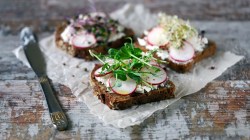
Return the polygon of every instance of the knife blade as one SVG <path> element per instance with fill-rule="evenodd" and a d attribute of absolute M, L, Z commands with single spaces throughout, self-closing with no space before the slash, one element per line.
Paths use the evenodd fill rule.
<path fill-rule="evenodd" d="M 57 129 L 61 131 L 66 129 L 68 125 L 68 122 L 66 117 L 61 107 L 56 99 L 48 78 L 46 72 L 46 63 L 43 55 L 38 44 L 38 41 L 36 36 L 32 31 L 30 28 L 26 27 L 22 29 L 20 36 L 25 54 L 28 61 L 31 67 L 37 76 L 43 92 L 45 96 L 50 114 L 51 119 L 54 126 Z"/>

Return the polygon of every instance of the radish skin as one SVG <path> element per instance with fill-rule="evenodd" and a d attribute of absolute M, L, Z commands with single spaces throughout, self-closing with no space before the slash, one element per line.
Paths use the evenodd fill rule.
<path fill-rule="evenodd" d="M 101 77 L 111 73 L 113 71 L 104 72 L 103 74 L 101 73 L 102 69 L 102 67 L 98 68 L 94 73 L 94 76 L 97 77 Z"/>
<path fill-rule="evenodd" d="M 167 82 L 168 77 L 166 71 L 162 68 L 160 66 L 154 65 L 155 68 L 159 69 L 159 71 L 155 72 L 155 69 L 149 67 L 145 67 L 141 69 L 141 72 L 149 72 L 151 73 L 146 73 L 142 74 L 142 79 L 146 81 L 148 83 L 154 85 L 158 85 L 165 82 L 166 80 Z"/>
<path fill-rule="evenodd" d="M 82 33 L 75 35 L 72 40 L 72 43 L 75 48 L 82 49 L 88 48 L 92 46 L 96 43 L 96 39 L 94 35 L 90 33 Z"/>
<path fill-rule="evenodd" d="M 108 82 L 111 89 L 114 93 L 121 95 L 128 95 L 132 93 L 136 90 L 137 86 L 136 81 L 135 81 L 132 79 L 128 77 L 127 76 L 127 80 L 126 81 L 122 81 L 112 76 L 112 77 L 109 78 Z M 118 81 L 120 84 L 118 86 L 114 84 L 117 84 Z"/>
<path fill-rule="evenodd" d="M 168 44 L 169 40 L 168 41 L 168 37 L 167 35 L 162 27 L 156 27 L 152 29 L 149 33 L 147 37 L 147 42 L 152 46 L 163 46 Z"/>
<path fill-rule="evenodd" d="M 194 49 L 190 43 L 185 41 L 183 46 L 180 48 L 170 47 L 169 50 L 169 54 L 172 59 L 179 62 L 185 62 L 191 60 L 194 56 L 195 52 Z"/>

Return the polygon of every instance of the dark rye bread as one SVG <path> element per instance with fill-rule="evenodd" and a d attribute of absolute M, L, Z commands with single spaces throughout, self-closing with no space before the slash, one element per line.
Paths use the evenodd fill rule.
<path fill-rule="evenodd" d="M 176 63 L 168 59 L 166 61 L 168 62 L 167 66 L 172 69 L 178 72 L 183 73 L 190 71 L 194 66 L 197 63 L 202 60 L 215 54 L 216 50 L 216 46 L 215 42 L 209 40 L 207 45 L 205 47 L 203 51 L 201 52 L 196 52 L 194 57 L 192 61 L 189 62 L 184 64 L 180 63 Z M 138 42 L 135 42 L 135 47 L 137 47 L 143 50 L 144 52 L 147 51 L 145 47 L 141 46 L 140 46 Z M 159 60 L 160 58 L 155 55 Z"/>
<path fill-rule="evenodd" d="M 96 80 L 94 74 L 95 70 L 96 70 L 102 66 L 98 64 L 97 63 L 91 73 L 90 79 L 90 83 L 93 88 L 94 91 L 94 95 L 98 97 L 99 100 L 101 100 L 101 102 L 107 105 L 110 109 L 119 110 L 123 110 L 131 107 L 134 105 L 139 105 L 147 103 L 154 102 L 167 99 L 173 98 L 175 97 L 174 93 L 175 89 L 175 86 L 173 82 L 171 81 L 167 81 L 165 85 L 167 86 L 163 87 L 158 88 L 160 89 L 149 91 L 151 92 L 143 93 L 136 93 L 136 92 L 129 95 L 123 96 L 125 95 L 120 95 L 113 93 L 108 93 L 106 86 Z"/>
<path fill-rule="evenodd" d="M 65 51 L 69 54 L 75 57 L 82 58 L 86 60 L 94 60 L 95 58 L 94 59 L 91 55 L 90 57 L 89 51 L 90 49 L 93 53 L 100 54 L 98 53 L 105 54 L 106 54 L 108 50 L 108 48 L 118 48 L 122 46 L 125 42 L 127 37 L 135 38 L 134 37 L 134 33 L 131 29 L 125 28 L 125 32 L 124 30 L 125 36 L 113 42 L 109 42 L 107 45 L 103 46 L 99 46 L 83 49 L 76 48 L 71 45 L 68 43 L 63 41 L 61 37 L 61 34 L 67 26 L 68 25 L 67 22 L 64 22 L 57 26 L 55 34 L 55 39 L 56 45 L 59 49 L 60 48 Z"/>

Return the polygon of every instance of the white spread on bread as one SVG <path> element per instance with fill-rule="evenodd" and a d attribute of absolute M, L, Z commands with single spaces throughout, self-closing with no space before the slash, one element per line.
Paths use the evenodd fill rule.
<path fill-rule="evenodd" d="M 189 22 L 178 18 L 177 16 L 169 16 L 162 13 L 160 13 L 159 16 L 159 25 L 155 27 L 150 30 L 144 31 L 144 37 L 142 38 L 137 38 L 139 45 L 144 47 L 148 50 L 156 50 L 156 55 L 163 60 L 167 59 L 175 63 L 179 63 L 184 64 L 189 62 L 192 61 L 192 57 L 191 59 L 187 59 L 187 61 L 177 61 L 173 59 L 169 56 L 169 47 L 181 48 L 183 45 L 184 41 L 186 41 L 190 43 L 193 48 L 195 52 L 202 52 L 207 44 L 208 44 L 208 39 L 202 35 L 198 34 L 197 30 L 189 24 Z M 157 41 L 158 42 L 162 42 L 160 40 L 162 36 L 157 34 L 156 31 L 157 31 L 162 34 L 165 34 L 166 39 L 162 41 L 163 42 L 166 42 L 166 40 L 169 40 L 169 42 L 162 46 L 157 45 Z M 166 31 L 165 32 L 161 30 L 158 29 L 161 28 Z"/>
<path fill-rule="evenodd" d="M 78 32 L 90 32 L 95 35 L 96 40 L 97 40 L 95 45 L 92 45 L 92 47 L 98 46 L 98 43 L 102 43 L 111 42 L 115 41 L 125 36 L 124 32 L 125 28 L 116 21 L 109 18 L 105 13 L 99 12 L 96 12 L 85 15 L 80 14 L 76 19 L 71 19 L 69 25 L 66 26 L 64 30 L 61 34 L 61 37 L 63 41 L 70 44 L 70 45 L 74 45 L 71 40 L 76 35 L 80 33 Z"/>
<path fill-rule="evenodd" d="M 137 87 L 136 92 L 139 93 L 144 93 L 146 92 L 144 91 L 149 92 L 153 90 L 158 89 L 160 87 L 164 87 L 166 82 L 163 83 L 159 85 L 153 85 L 153 88 L 147 87 L 149 86 L 141 85 L 137 85 Z"/>
<path fill-rule="evenodd" d="M 107 87 L 109 87 L 108 79 L 110 78 L 111 74 L 107 74 L 107 75 L 99 77 L 95 77 L 95 79 L 99 82 L 103 84 Z"/>
<path fill-rule="evenodd" d="M 141 93 L 149 92 L 151 91 L 160 88 L 158 87 L 163 87 L 167 86 L 166 83 L 168 81 L 168 77 L 166 71 L 158 65 L 156 65 L 153 63 L 151 64 L 155 66 L 153 67 L 159 68 L 159 71 L 155 72 L 155 69 L 151 67 L 145 67 L 141 68 L 141 72 L 142 72 L 140 77 L 145 80 L 143 81 L 145 82 L 137 83 L 136 82 L 136 87 L 134 91 L 132 92 Z M 100 66 L 95 72 L 95 79 L 106 87 L 106 91 L 110 92 L 108 93 L 112 93 L 114 92 L 110 89 L 113 89 L 110 84 L 110 79 L 114 78 L 114 76 L 112 72 L 101 75 L 97 75 L 96 72 L 97 71 L 98 71 L 97 74 L 101 68 Z M 131 84 L 130 82 L 126 82 L 125 80 L 124 84 Z M 124 61 L 124 63 L 128 63 L 131 61 L 127 60 L 129 61 Z M 154 74 L 149 74 L 147 73 L 151 73 L 154 72 Z M 126 78 L 131 80 L 133 80 L 128 77 Z M 109 62 L 111 62 L 110 59 Z M 133 81 L 135 82 L 134 79 Z"/>
<path fill-rule="evenodd" d="M 199 52 L 202 52 L 206 44 L 208 44 L 208 39 L 204 37 L 202 38 L 198 36 L 199 37 L 193 37 L 188 39 L 187 41 L 192 44 L 195 50 Z"/>
<path fill-rule="evenodd" d="M 146 92 L 144 91 L 149 92 L 152 90 L 156 89 L 160 87 L 164 87 L 166 82 L 164 82 L 159 85 L 151 85 L 154 87 L 152 88 L 142 84 L 137 85 L 137 87 L 135 91 L 135 92 L 140 93 L 144 93 Z M 104 87 L 109 87 L 108 79 L 109 79 L 112 74 L 107 74 L 107 75 L 99 77 L 95 77 L 96 80 L 102 84 L 106 86 Z M 113 92 L 108 89 L 110 88 L 107 88 L 107 91 L 111 92 Z"/>
<path fill-rule="evenodd" d="M 164 50 L 158 50 L 156 53 L 158 57 L 159 57 L 163 60 L 166 60 L 169 56 L 169 55 L 168 51 Z"/>

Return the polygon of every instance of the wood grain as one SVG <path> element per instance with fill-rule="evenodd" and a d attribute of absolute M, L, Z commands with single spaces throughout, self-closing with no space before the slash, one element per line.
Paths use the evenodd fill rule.
<path fill-rule="evenodd" d="M 11 51 L 19 45 L 19 37 L 15 34 L 14 30 L 18 31 L 20 27 L 28 23 L 38 27 L 42 33 L 38 35 L 41 38 L 51 34 L 53 30 L 50 21 L 57 22 L 65 16 L 70 16 L 76 13 L 77 10 L 81 11 L 80 7 L 84 7 L 85 3 L 82 4 L 80 0 L 76 0 L 76 3 L 71 4 L 69 0 L 63 0 L 63 3 L 56 0 L 28 0 L 23 3 L 17 0 L 10 1 L 4 0 L 0 0 L 0 25 L 1 23 L 0 35 L 0 139 L 39 139 L 133 139 L 242 139 L 250 139 L 250 52 L 249 47 L 250 41 L 249 0 L 244 0 L 234 1 L 230 0 L 226 1 L 210 1 L 192 0 L 188 1 L 180 0 L 174 1 L 146 0 L 142 1 L 138 0 L 132 2 L 137 3 L 143 3 L 153 11 L 163 10 L 172 14 L 175 14 L 192 19 L 191 21 L 196 27 L 207 30 L 207 36 L 218 44 L 219 51 L 230 51 L 239 55 L 244 55 L 244 59 L 225 71 L 222 75 L 211 82 L 204 88 L 197 93 L 184 97 L 166 109 L 156 112 L 141 124 L 123 129 L 115 128 L 111 126 L 106 126 L 96 117 L 90 113 L 86 105 L 74 97 L 69 88 L 54 82 L 53 86 L 56 91 L 56 95 L 60 102 L 70 121 L 70 125 L 69 130 L 61 132 L 54 129 L 51 123 L 45 99 L 42 93 L 37 79 L 33 71 L 17 60 Z M 125 2 L 119 1 L 96 0 L 97 8 L 103 9 L 108 12 L 116 8 L 112 5 L 122 6 Z M 40 10 L 48 10 L 48 13 L 36 12 Z M 24 8 L 30 7 L 31 4 L 35 6 L 23 11 Z M 108 2 L 106 7 L 101 6 L 104 2 Z M 129 3 L 133 0 L 127 0 Z M 67 12 L 63 12 L 66 8 Z M 49 31 L 51 33 L 43 33 Z"/>
<path fill-rule="evenodd" d="M 53 31 L 56 25 L 62 20 L 70 18 L 81 13 L 85 13 L 93 11 L 103 11 L 108 13 L 120 8 L 128 3 L 133 4 L 137 4 L 139 3 L 144 5 L 152 11 L 157 12 L 161 11 L 173 15 L 177 15 L 184 19 L 195 20 L 203 20 L 226 21 L 250 21 L 250 0 L 211 0 L 207 1 L 201 0 L 177 0 L 173 1 L 169 0 L 124 0 L 126 1 L 118 0 L 73 0 L 75 1 L 67 0 L 21 0 L 11 0 L 13 1 L 5 0 L 0 0 L 0 28 L 4 28 L 4 33 L 12 33 L 16 34 L 22 27 L 26 25 L 33 26 L 36 30 L 41 31 Z"/>
<path fill-rule="evenodd" d="M 47 106 L 45 100 L 33 71 L 25 66 L 15 58 L 11 51 L 19 45 L 19 41 L 18 36 L 1 36 L 0 53 L 0 109 L 0 137 L 6 139 L 101 139 L 171 139 L 188 138 L 211 139 L 249 139 L 250 121 L 250 112 L 249 108 L 250 104 L 250 69 L 248 44 L 250 43 L 249 37 L 250 31 L 249 26 L 250 22 L 214 22 L 192 21 L 196 26 L 209 29 L 207 35 L 217 43 L 220 51 L 229 50 L 237 54 L 244 55 L 245 59 L 242 60 L 234 66 L 230 68 L 221 76 L 209 84 L 199 92 L 183 98 L 174 104 L 164 110 L 157 112 L 147 119 L 140 125 L 122 129 L 118 129 L 111 126 L 104 126 L 101 121 L 90 113 L 86 105 L 76 99 L 68 88 L 60 84 L 54 83 L 56 94 L 60 102 L 70 121 L 70 126 L 69 130 L 62 132 L 55 131 L 50 120 Z M 40 37 L 48 35 L 42 33 Z"/>
<path fill-rule="evenodd" d="M 130 127 L 125 129 L 118 129 L 104 125 L 94 116 L 90 114 L 86 106 L 75 98 L 67 94 L 65 87 L 57 85 L 57 95 L 62 105 L 64 110 L 70 119 L 71 126 L 70 130 L 63 132 L 55 131 L 51 124 L 46 104 L 43 97 L 38 84 L 37 80 L 30 80 L 29 82 L 25 80 L 8 80 L 0 82 L 1 94 L 1 117 L 0 122 L 1 136 L 8 139 L 22 138 L 23 139 L 32 138 L 36 139 L 53 138 L 63 139 L 74 138 L 91 139 L 89 138 L 101 139 L 106 138 L 111 139 L 136 138 L 134 139 L 177 138 L 220 138 L 228 136 L 236 138 L 249 138 L 249 133 L 250 126 L 249 121 L 249 106 L 250 96 L 246 93 L 250 93 L 250 81 L 245 82 L 239 81 L 215 81 L 211 83 L 203 90 L 196 94 L 184 98 L 171 106 L 171 107 L 156 113 L 139 126 Z M 18 92 L 14 92 L 12 91 L 19 88 Z"/>

